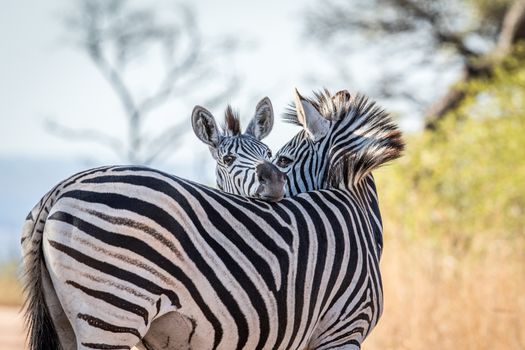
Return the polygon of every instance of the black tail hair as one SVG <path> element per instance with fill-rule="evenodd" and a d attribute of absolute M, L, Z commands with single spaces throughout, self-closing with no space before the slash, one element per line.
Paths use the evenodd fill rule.
<path fill-rule="evenodd" d="M 28 344 L 30 350 L 43 350 L 60 349 L 60 344 L 58 336 L 49 311 L 45 301 L 43 281 L 43 274 L 48 274 L 43 255 L 42 245 L 44 228 L 49 208 L 54 200 L 54 189 L 44 197 L 28 216 L 25 223 L 22 234 L 22 247 L 24 263 L 24 272 L 23 276 L 26 299 L 24 303 L 25 319 L 26 327 L 28 330 Z"/>

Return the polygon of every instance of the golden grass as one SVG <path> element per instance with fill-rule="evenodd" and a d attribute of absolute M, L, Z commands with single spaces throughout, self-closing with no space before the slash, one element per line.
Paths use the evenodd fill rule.
<path fill-rule="evenodd" d="M 21 284 L 17 277 L 17 262 L 8 262 L 0 265 L 0 305 L 21 305 L 23 302 L 23 297 Z"/>
<path fill-rule="evenodd" d="M 431 243 L 423 243 L 419 240 L 413 241 L 404 241 L 400 238 L 387 238 L 381 264 L 384 286 L 385 309 L 377 327 L 364 343 L 363 350 L 380 349 L 506 349 L 525 349 L 525 244 L 517 239 L 509 241 L 494 240 L 477 242 L 478 250 L 474 247 L 460 256 L 453 256 L 444 251 L 443 247 L 437 247 Z"/>

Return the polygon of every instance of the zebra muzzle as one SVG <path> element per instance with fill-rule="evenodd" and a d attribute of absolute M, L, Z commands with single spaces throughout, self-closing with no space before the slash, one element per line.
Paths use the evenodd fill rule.
<path fill-rule="evenodd" d="M 275 202 L 279 201 L 283 198 L 285 193 L 286 175 L 279 170 L 274 164 L 264 161 L 256 166 L 256 172 L 259 185 L 255 193 L 255 197 L 271 202 Z"/>

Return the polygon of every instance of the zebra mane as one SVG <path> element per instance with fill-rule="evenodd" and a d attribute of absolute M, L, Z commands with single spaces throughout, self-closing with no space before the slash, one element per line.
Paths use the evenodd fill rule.
<path fill-rule="evenodd" d="M 225 121 L 223 127 L 223 129 L 226 135 L 231 136 L 237 136 L 241 134 L 240 122 L 240 118 L 238 112 L 233 110 L 233 108 L 229 105 L 228 105 L 225 112 Z"/>
<path fill-rule="evenodd" d="M 305 98 L 309 103 L 313 105 L 324 118 L 331 121 L 337 121 L 341 120 L 347 116 L 352 108 L 353 100 L 351 95 L 346 89 L 338 92 L 333 96 L 326 88 L 321 91 L 314 91 L 314 98 Z M 287 107 L 282 118 L 284 122 L 290 123 L 295 125 L 302 126 L 298 118 L 298 115 L 293 101 Z M 362 97 L 359 94 L 356 98 Z"/>
<path fill-rule="evenodd" d="M 329 164 L 326 171 L 325 182 L 330 187 L 336 187 L 343 184 L 347 187 L 358 183 L 373 170 L 401 156 L 405 146 L 402 137 L 402 133 L 387 112 L 363 95 L 357 94 L 353 96 L 345 90 L 332 95 L 327 89 L 314 93 L 314 99 L 307 99 L 325 119 L 332 121 L 340 121 L 345 120 L 345 127 L 352 128 L 352 138 L 348 145 L 342 145 L 346 151 L 342 152 L 340 147 L 336 152 L 329 154 Z M 283 118 L 285 122 L 301 126 L 295 108 L 290 105 Z"/>

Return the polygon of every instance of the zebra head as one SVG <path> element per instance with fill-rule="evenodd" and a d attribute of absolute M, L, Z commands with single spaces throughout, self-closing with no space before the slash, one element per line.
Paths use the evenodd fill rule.
<path fill-rule="evenodd" d="M 295 89 L 295 103 L 284 116 L 285 121 L 301 126 L 302 130 L 278 151 L 273 161 L 287 176 L 287 195 L 293 195 L 308 191 L 336 187 L 346 188 L 357 184 L 373 170 L 383 164 L 400 156 L 404 146 L 400 132 L 387 113 L 363 96 L 352 96 L 345 90 L 332 95 L 326 90 L 316 93 L 313 99 L 304 98 Z"/>
<path fill-rule="evenodd" d="M 278 201 L 284 196 L 285 175 L 274 165 L 270 162 L 272 154 L 270 150 L 261 140 L 269 134 L 273 126 L 274 117 L 272 105 L 269 98 L 265 97 L 257 104 L 254 116 L 248 125 L 244 133 L 241 133 L 239 116 L 228 106 L 225 113 L 225 123 L 222 129 L 218 127 L 212 114 L 200 105 L 195 107 L 192 114 L 192 124 L 194 132 L 201 141 L 208 145 L 212 155 L 216 162 L 216 175 L 218 188 L 226 192 L 273 202 Z"/>

